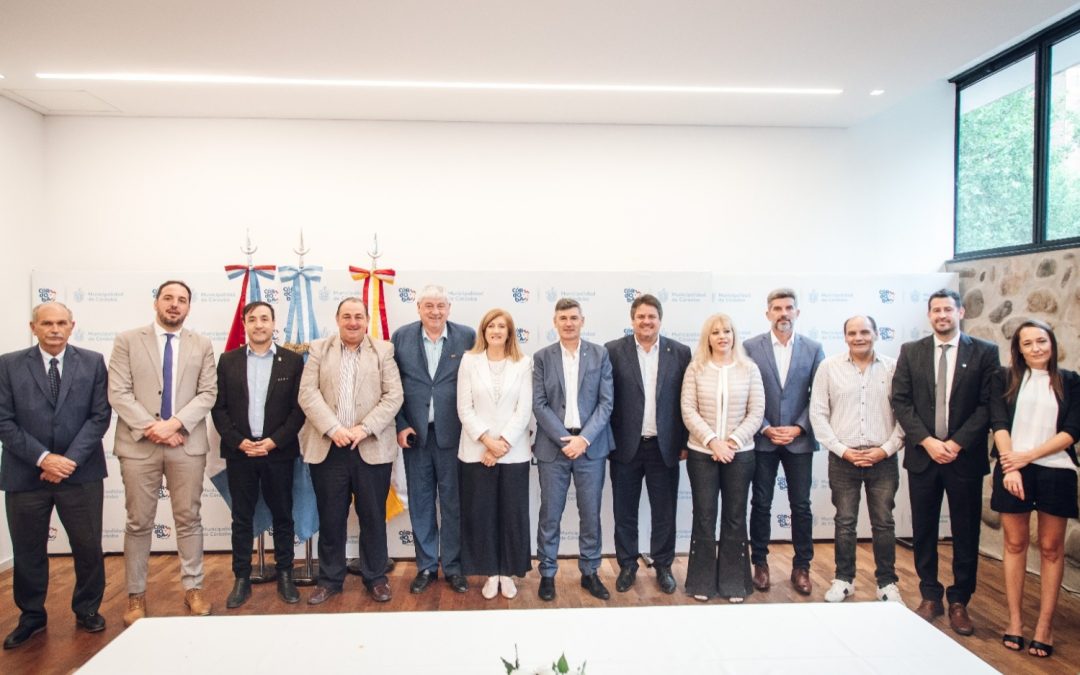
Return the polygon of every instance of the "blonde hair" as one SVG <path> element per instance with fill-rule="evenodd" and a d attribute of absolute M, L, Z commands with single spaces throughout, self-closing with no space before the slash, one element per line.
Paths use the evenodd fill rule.
<path fill-rule="evenodd" d="M 718 323 L 732 331 L 732 355 L 735 363 L 742 364 L 745 358 L 741 343 L 738 338 L 738 332 L 730 316 L 722 313 L 716 313 L 706 318 L 701 330 L 699 342 L 691 365 L 700 371 L 709 363 L 712 352 L 710 341 L 710 336 L 713 329 Z"/>
<path fill-rule="evenodd" d="M 486 351 L 488 346 L 485 333 L 488 326 L 496 319 L 500 317 L 504 318 L 507 324 L 507 338 L 504 349 L 507 357 L 512 361 L 516 362 L 522 359 L 523 355 L 518 344 L 516 330 L 512 316 L 506 310 L 495 308 L 488 311 L 481 320 L 477 331 L 475 344 L 471 351 L 473 353 L 482 353 Z"/>

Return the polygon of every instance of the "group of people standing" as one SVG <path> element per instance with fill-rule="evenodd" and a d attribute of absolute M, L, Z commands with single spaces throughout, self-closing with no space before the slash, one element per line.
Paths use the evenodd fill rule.
<path fill-rule="evenodd" d="M 343 591 L 346 525 L 350 503 L 360 519 L 360 577 L 375 602 L 391 600 L 385 522 L 392 463 L 402 451 L 418 571 L 408 590 L 423 594 L 442 574 L 453 591 L 468 592 L 468 576 L 483 576 L 482 597 L 516 597 L 516 579 L 532 570 L 529 511 L 530 465 L 537 464 L 541 499 L 536 544 L 540 600 L 554 600 L 561 524 L 571 482 L 576 492 L 581 587 L 600 600 L 611 597 L 600 577 L 602 491 L 610 465 L 619 593 L 634 587 L 639 566 L 638 508 L 644 483 L 652 518 L 649 556 L 661 592 L 675 593 L 674 561 L 680 461 L 686 462 L 694 510 L 685 591 L 703 602 L 719 596 L 736 603 L 772 584 L 768 560 L 773 493 L 782 464 L 791 508 L 792 587 L 804 596 L 812 593 L 811 453 L 827 448 L 835 525 L 836 574 L 824 600 L 841 601 L 854 594 L 856 525 L 864 487 L 871 521 L 878 599 L 902 602 L 895 567 L 894 502 L 899 483 L 898 452 L 905 449 L 921 600 L 916 612 L 929 621 L 948 610 L 950 626 L 963 635 L 974 631 L 965 607 L 975 588 L 983 475 L 989 472 L 988 430 L 995 438 L 994 509 L 1002 512 L 1010 619 L 1005 646 L 1024 649 L 1021 603 L 1030 511 L 1038 511 L 1043 570 L 1042 606 L 1029 653 L 1051 655 L 1053 614 L 1062 573 L 1065 520 L 1077 514 L 1074 442 L 1080 437 L 1080 377 L 1059 368 L 1053 330 L 1036 320 L 1021 325 L 1012 338 L 1011 365 L 1002 371 L 996 346 L 959 332 L 963 309 L 959 294 L 944 289 L 929 296 L 930 337 L 903 345 L 898 360 L 876 353 L 877 326 L 871 316 L 853 316 L 843 324 L 848 351 L 825 359 L 821 345 L 794 330 L 799 311 L 795 290 L 779 288 L 767 297 L 768 332 L 741 342 L 731 317 L 719 313 L 705 319 L 696 351 L 661 334 L 663 310 L 657 297 L 642 294 L 630 304 L 631 332 L 602 346 L 582 339 L 585 317 L 578 301 L 563 297 L 553 309 L 558 341 L 529 358 L 521 352 L 512 315 L 500 308 L 486 312 L 477 330 L 449 321 L 450 301 L 444 288 L 429 285 L 418 294 L 418 321 L 399 328 L 388 342 L 370 338 L 368 308 L 360 298 L 345 298 L 336 309 L 337 334 L 310 343 L 306 359 L 274 344 L 274 309 L 255 301 L 242 310 L 248 344 L 215 360 L 209 340 L 184 328 L 192 292 L 182 281 L 167 281 L 157 289 L 153 324 L 117 335 L 108 369 L 101 355 L 67 343 L 75 323 L 69 309 L 56 301 L 34 307 L 30 324 L 38 345 L 0 357 L 0 476 L 14 548 L 14 596 L 22 615 L 3 647 L 17 647 L 45 628 L 48 521 L 54 505 L 69 535 L 77 575 L 72 605 L 78 627 L 93 632 L 106 627 L 98 612 L 105 581 L 101 549 L 102 480 L 106 474 L 102 440 L 114 409 L 118 416 L 115 445 L 125 489 L 126 625 L 146 616 L 147 557 L 163 475 L 173 510 L 185 603 L 192 615 L 210 614 L 212 604 L 204 597 L 200 503 L 208 443 L 206 417 L 211 413 L 220 436 L 233 503 L 233 584 L 226 607 L 241 607 L 251 595 L 252 515 L 260 494 L 272 512 L 278 595 L 289 604 L 300 600 L 293 576 L 292 480 L 295 458 L 308 462 L 320 520 L 318 584 L 306 601 L 314 606 Z M 943 496 L 949 501 L 953 542 L 953 584 L 946 591 L 937 575 L 938 524 Z"/>

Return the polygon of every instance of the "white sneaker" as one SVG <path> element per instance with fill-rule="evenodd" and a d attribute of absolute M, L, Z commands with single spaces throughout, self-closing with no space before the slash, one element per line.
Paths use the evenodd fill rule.
<path fill-rule="evenodd" d="M 507 599 L 513 599 L 517 594 L 517 588 L 512 578 L 508 576 L 499 576 L 499 583 L 503 597 Z"/>
<path fill-rule="evenodd" d="M 840 602 L 854 594 L 854 586 L 852 582 L 848 582 L 837 579 L 833 579 L 831 586 L 825 594 L 824 598 L 826 602 Z"/>
<path fill-rule="evenodd" d="M 898 602 L 902 603 L 903 601 L 899 589 L 895 583 L 890 583 L 877 589 L 877 598 L 882 601 Z"/>
<path fill-rule="evenodd" d="M 489 600 L 495 598 L 499 591 L 499 585 L 500 577 L 496 576 L 489 576 L 487 580 L 484 584 L 481 591 L 483 597 Z"/>

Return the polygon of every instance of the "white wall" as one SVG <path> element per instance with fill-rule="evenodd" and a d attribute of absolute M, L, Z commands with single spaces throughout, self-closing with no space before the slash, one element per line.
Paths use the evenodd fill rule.
<path fill-rule="evenodd" d="M 581 270 L 691 270 L 730 274 L 921 273 L 937 271 L 952 254 L 952 87 L 942 83 L 854 129 L 735 128 L 304 121 L 41 117 L 0 98 L 0 213 L 5 239 L 0 249 L 4 287 L 19 318 L 25 311 L 30 269 L 155 270 L 162 278 L 191 270 L 213 270 L 244 259 L 238 250 L 248 226 L 260 248 L 256 261 L 287 262 L 301 226 L 312 251 L 306 262 L 335 268 L 364 263 L 376 231 L 387 263 L 400 269 Z M 0 324 L 4 352 L 28 344 L 22 318 Z M 10 542 L 0 515 L 0 566 L 10 560 Z M 49 251 L 40 243 L 46 237 L 60 245 Z"/>
<path fill-rule="evenodd" d="M 4 309 L 0 323 L 0 354 L 30 345 L 30 334 L 27 326 L 29 306 L 26 302 L 30 284 L 30 273 L 35 264 L 47 265 L 49 258 L 47 248 L 49 243 L 40 237 L 42 222 L 44 124 L 41 115 L 0 96 L 0 234 L 0 286 Z M 10 566 L 12 552 L 6 517 L 0 508 L 0 570 Z"/>
<path fill-rule="evenodd" d="M 907 126 L 906 120 L 889 120 L 870 133 L 833 129 L 734 128 L 240 120 L 53 118 L 47 119 L 47 224 L 69 242 L 53 265 L 78 268 L 211 269 L 238 260 L 245 227 L 250 226 L 263 260 L 286 261 L 301 226 L 313 251 L 308 261 L 332 267 L 363 263 L 376 230 L 389 265 L 411 269 L 498 269 L 699 270 L 761 273 L 764 266 L 811 274 L 842 258 L 848 271 L 885 273 L 936 271 L 951 252 L 931 230 L 947 225 L 945 217 L 925 218 L 922 203 L 932 195 L 928 208 L 939 210 L 940 170 L 904 178 L 904 194 L 881 193 L 890 213 L 906 226 L 886 250 L 851 233 L 866 220 L 862 157 L 890 139 L 879 127 Z M 940 128 L 914 131 L 931 138 L 951 130 L 951 113 L 921 122 Z M 925 161 L 921 155 L 904 158 L 902 168 Z M 951 152 L 948 138 L 931 160 Z"/>

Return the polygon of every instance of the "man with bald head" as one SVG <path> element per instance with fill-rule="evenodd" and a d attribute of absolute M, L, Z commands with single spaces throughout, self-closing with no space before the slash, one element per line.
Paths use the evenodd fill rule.
<path fill-rule="evenodd" d="M 903 444 L 903 431 L 895 419 L 890 402 L 891 387 L 896 360 L 876 353 L 877 325 L 871 316 L 854 316 L 845 321 L 843 331 L 848 351 L 823 360 L 818 369 L 813 384 L 810 402 L 810 421 L 819 442 L 829 451 L 829 480 L 835 509 L 835 578 L 825 596 L 827 602 L 839 602 L 854 594 L 857 525 L 861 495 L 864 485 L 871 526 L 878 600 L 902 602 L 895 567 L 895 536 L 893 512 L 899 481 L 897 453 Z"/>
<path fill-rule="evenodd" d="M 107 395 L 107 371 L 102 354 L 68 344 L 75 323 L 70 310 L 59 302 L 49 302 L 34 307 L 29 327 L 37 339 L 37 345 L 0 356 L 0 489 L 5 492 L 6 511 L 14 552 L 13 597 L 22 614 L 16 628 L 4 639 L 4 650 L 17 647 L 45 629 L 47 619 L 45 604 L 49 574 L 47 550 L 51 515 L 54 506 L 67 533 L 73 557 L 76 576 L 71 604 L 77 628 L 90 632 L 104 631 L 106 621 L 98 612 L 106 583 L 101 544 L 103 497 L 103 480 L 107 473 L 102 440 L 112 417 Z"/>

